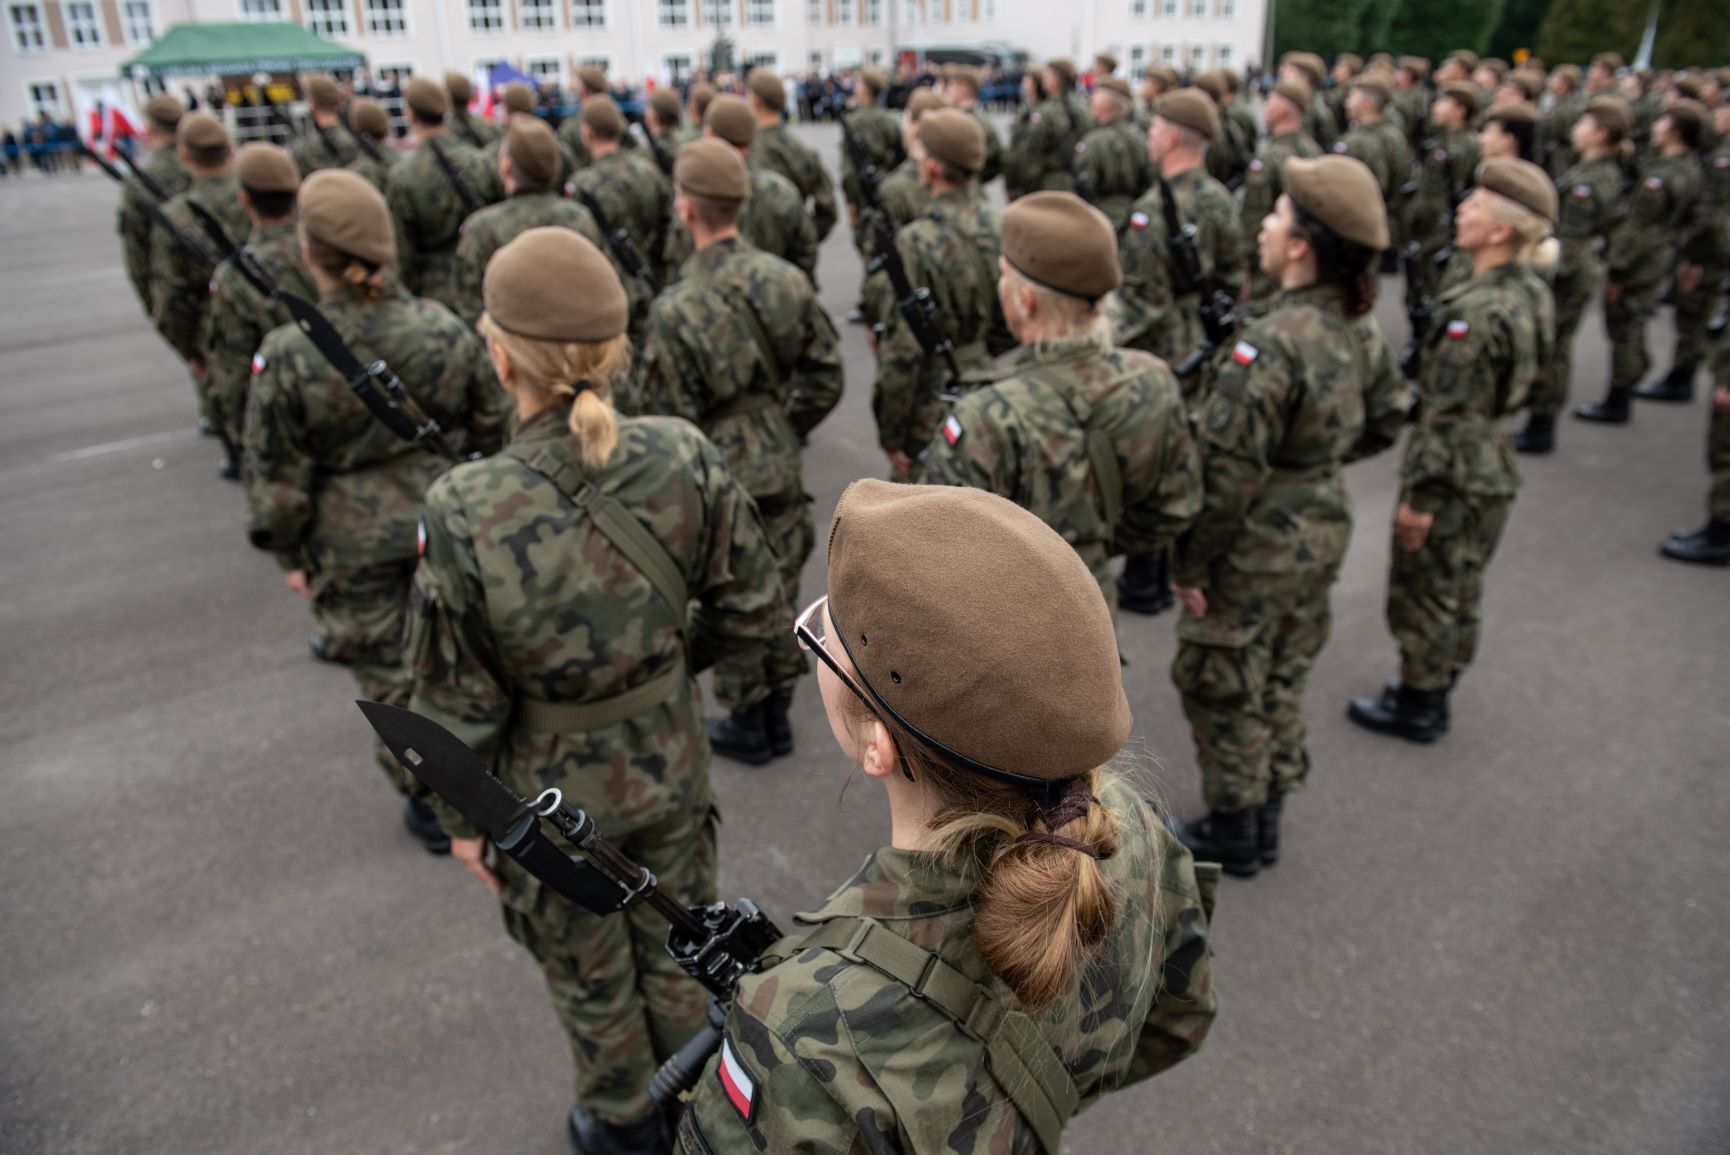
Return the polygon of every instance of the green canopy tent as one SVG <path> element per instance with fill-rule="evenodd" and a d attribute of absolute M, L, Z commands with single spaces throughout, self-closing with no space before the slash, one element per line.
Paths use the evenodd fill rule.
<path fill-rule="evenodd" d="M 365 65 L 365 55 L 317 36 L 295 23 L 228 22 L 224 23 L 188 23 L 175 25 L 145 50 L 124 63 L 122 73 L 135 79 L 198 76 L 250 76 L 257 73 L 279 74 L 359 68 Z"/>

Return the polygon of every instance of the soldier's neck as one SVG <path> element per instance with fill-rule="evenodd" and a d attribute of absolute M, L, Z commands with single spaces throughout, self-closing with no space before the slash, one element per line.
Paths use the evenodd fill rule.
<path fill-rule="evenodd" d="M 1202 156 L 1192 153 L 1176 152 L 1161 158 L 1160 167 L 1162 175 L 1169 179 L 1203 166 L 1204 160 Z"/>
<path fill-rule="evenodd" d="M 1480 277 L 1512 262 L 1514 253 L 1510 247 L 1503 245 L 1492 245 L 1472 253 L 1474 277 Z"/>
<path fill-rule="evenodd" d="M 446 125 L 430 125 L 418 123 L 414 125 L 414 131 L 418 141 L 424 142 L 436 139 L 446 134 Z"/>

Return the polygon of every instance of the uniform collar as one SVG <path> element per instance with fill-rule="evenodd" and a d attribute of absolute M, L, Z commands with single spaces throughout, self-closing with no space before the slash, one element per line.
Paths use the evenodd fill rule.
<path fill-rule="evenodd" d="M 970 907 L 978 884 L 978 868 L 967 854 L 948 856 L 931 853 L 882 848 L 869 855 L 858 872 L 817 910 L 795 916 L 802 923 L 818 923 L 841 917 L 868 917 L 888 922 L 930 918 Z"/>
<path fill-rule="evenodd" d="M 1312 284 L 1288 290 L 1281 288 L 1274 298 L 1274 307 L 1288 307 L 1298 305 L 1310 305 L 1330 311 L 1342 311 L 1343 303 L 1338 289 L 1333 285 Z"/>
<path fill-rule="evenodd" d="M 257 225 L 252 228 L 249 241 L 263 241 L 279 237 L 285 234 L 294 235 L 297 231 L 297 226 L 293 217 L 287 219 L 262 223 Z"/>
<path fill-rule="evenodd" d="M 1101 352 L 1101 345 L 1092 335 L 1082 334 L 1043 341 L 1031 346 L 1024 346 L 1017 351 L 1014 364 L 1018 368 L 1068 363 L 1089 359 Z"/>
<path fill-rule="evenodd" d="M 516 424 L 510 438 L 511 444 L 542 443 L 561 439 L 569 435 L 569 418 L 572 402 L 560 402 L 543 409 L 527 420 Z"/>
<path fill-rule="evenodd" d="M 735 254 L 749 246 L 741 234 L 718 241 L 694 253 L 688 259 L 682 272 L 683 276 L 694 276 L 714 271 Z"/>

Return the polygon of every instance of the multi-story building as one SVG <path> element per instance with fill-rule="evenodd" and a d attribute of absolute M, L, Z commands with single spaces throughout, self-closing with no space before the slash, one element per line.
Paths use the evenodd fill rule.
<path fill-rule="evenodd" d="M 1058 5 L 1042 0 L 0 0 L 6 14 L 7 49 L 0 51 L 0 124 L 14 125 L 42 110 L 79 115 L 107 93 L 137 94 L 120 77 L 120 65 L 172 24 L 187 21 L 291 21 L 365 54 L 372 71 L 438 73 L 448 69 L 476 72 L 500 58 L 535 76 L 567 83 L 580 65 L 599 63 L 615 76 L 669 83 L 695 70 L 719 31 L 733 40 L 737 58 L 785 71 L 824 70 L 890 62 L 907 49 L 986 44 L 1042 57 L 1069 53 L 1084 66 L 1095 51 L 1112 51 L 1135 76 L 1155 62 L 1180 68 L 1243 67 L 1258 57 L 1268 0 L 1079 0 Z"/>

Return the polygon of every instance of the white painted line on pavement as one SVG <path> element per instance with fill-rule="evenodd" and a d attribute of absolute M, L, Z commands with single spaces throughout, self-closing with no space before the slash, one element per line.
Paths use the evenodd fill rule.
<path fill-rule="evenodd" d="M 166 432 L 140 436 L 59 453 L 51 459 L 57 462 L 79 460 L 102 456 L 148 446 L 167 443 L 199 436 L 196 430 L 182 429 Z"/>

